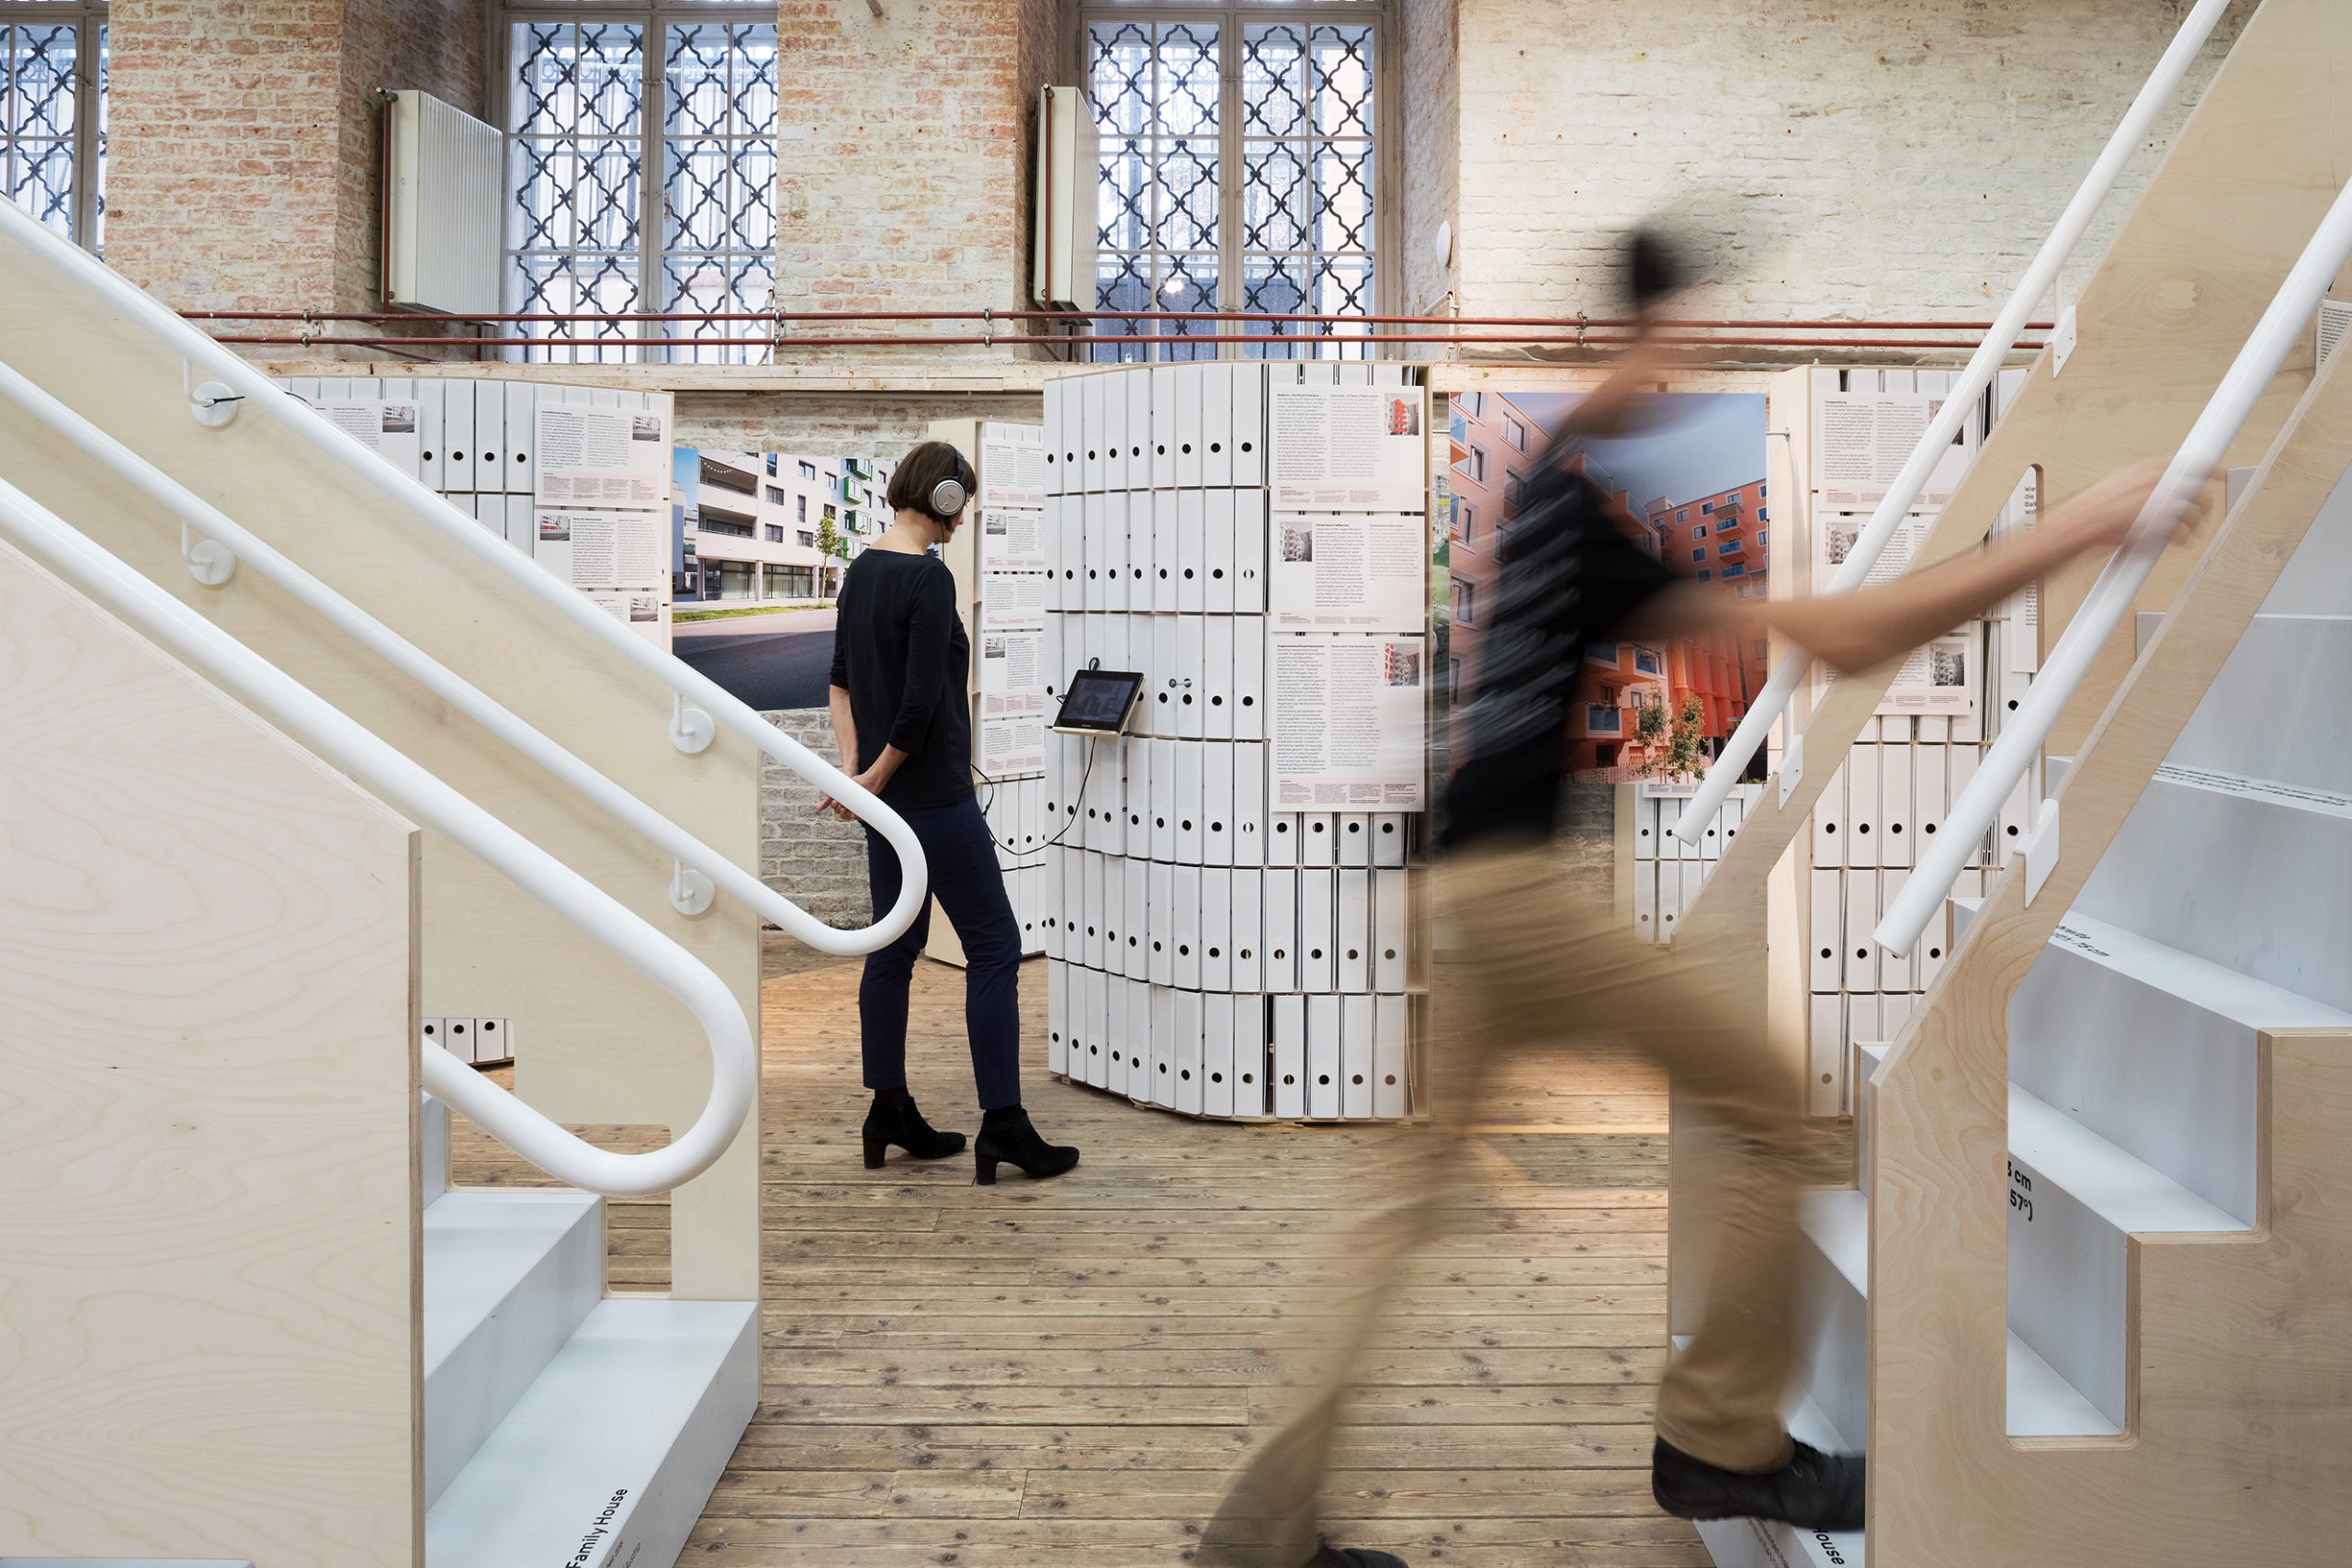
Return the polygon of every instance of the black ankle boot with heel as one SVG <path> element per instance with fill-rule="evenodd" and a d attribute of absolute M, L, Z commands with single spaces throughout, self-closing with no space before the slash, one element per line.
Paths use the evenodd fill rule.
<path fill-rule="evenodd" d="M 1047 1179 L 1064 1174 L 1078 1165 L 1080 1152 L 1075 1147 L 1050 1145 L 1036 1132 L 1022 1106 L 986 1111 L 975 1146 L 977 1185 L 995 1185 L 999 1163 L 1012 1163 L 1032 1179 Z"/>
<path fill-rule="evenodd" d="M 967 1146 L 964 1134 L 939 1131 L 927 1124 L 912 1099 L 902 1091 L 877 1091 L 862 1130 L 865 1168 L 873 1169 L 883 1167 L 887 1149 L 895 1144 L 917 1159 L 938 1159 L 960 1153 Z"/>

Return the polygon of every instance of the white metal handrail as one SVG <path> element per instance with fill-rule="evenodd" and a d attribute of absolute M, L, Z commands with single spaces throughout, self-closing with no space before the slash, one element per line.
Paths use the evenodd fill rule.
<path fill-rule="evenodd" d="M 649 806 L 277 551 L 268 544 L 8 366 L 0 362 L 0 398 L 6 398 L 163 508 L 232 550 L 240 565 L 257 570 L 301 604 L 639 834 L 796 937 L 808 942 L 813 932 L 835 932 L 735 863 Z"/>
<path fill-rule="evenodd" d="M 277 420 L 317 452 L 398 502 L 416 519 L 451 538 L 533 599 L 673 690 L 681 706 L 671 737 L 684 750 L 699 750 L 718 725 L 741 737 L 839 801 L 883 837 L 899 857 L 902 870 L 900 897 L 888 913 L 864 928 L 835 929 L 796 908 L 800 920 L 785 928 L 814 948 L 841 955 L 867 953 L 888 943 L 908 930 L 928 897 L 927 870 L 921 844 L 901 817 L 840 770 L 808 750 L 715 682 L 597 611 L 575 591 L 488 533 L 415 479 L 395 469 L 248 364 L 91 255 L 45 228 L 12 203 L 0 202 L 0 232 L 55 267 L 228 389 L 239 408 Z"/>
<path fill-rule="evenodd" d="M 734 1141 L 753 1101 L 758 1072 L 756 1034 L 729 987 L 691 953 L 598 887 L 17 490 L 0 479 L 0 532 L 36 560 L 413 819 L 448 837 L 573 924 L 686 1007 L 707 1035 L 713 1064 L 711 1092 L 695 1122 L 662 1150 L 624 1156 L 586 1144 L 429 1041 L 421 1044 L 424 1087 L 537 1168 L 571 1184 L 609 1196 L 644 1196 L 669 1190 L 707 1169 Z"/>
<path fill-rule="evenodd" d="M 2015 786 L 2027 776 L 2043 743 L 2109 638 L 2121 623 L 2169 541 L 2178 518 L 2210 482 L 2290 353 L 2305 335 L 2323 298 L 2352 255 L 2352 185 L 2345 186 L 2184 442 L 2125 540 L 2105 568 L 2016 709 L 1874 932 L 1876 942 L 1899 956 L 1909 953 Z M 2025 851 L 2028 901 L 2031 900 L 2056 853 L 2057 803 L 2039 800 Z"/>
<path fill-rule="evenodd" d="M 1860 589 L 2017 341 L 2033 310 L 2047 293 L 2156 118 L 2173 106 L 2174 96 L 2231 0 L 2199 0 L 2126 112 L 1945 401 L 1823 592 L 1837 594 Z M 1685 842 L 1696 846 L 1814 662 L 1810 654 L 1794 649 L 1779 662 L 1672 829 Z M 1804 767 L 1801 736 L 1785 750 L 1780 774 L 1784 802 Z"/>

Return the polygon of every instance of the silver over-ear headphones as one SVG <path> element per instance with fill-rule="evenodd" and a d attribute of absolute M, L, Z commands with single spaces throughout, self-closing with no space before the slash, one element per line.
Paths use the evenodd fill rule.
<path fill-rule="evenodd" d="M 934 484 L 930 493 L 927 509 L 935 519 L 944 522 L 955 517 L 964 510 L 969 501 L 971 485 L 974 478 L 968 460 L 958 452 L 956 456 L 956 472 Z"/>

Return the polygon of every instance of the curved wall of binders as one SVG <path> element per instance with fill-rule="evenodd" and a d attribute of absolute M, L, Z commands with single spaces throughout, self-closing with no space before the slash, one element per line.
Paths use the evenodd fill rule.
<path fill-rule="evenodd" d="M 1049 1067 L 1058 1075 L 1150 1105 L 1212 1119 L 1398 1120 L 1416 1111 L 1416 1044 L 1426 1031 L 1422 963 L 1413 938 L 1419 812 L 1277 812 L 1270 809 L 1275 714 L 1267 677 L 1279 645 L 1267 615 L 1270 555 L 1269 389 L 1279 384 L 1408 386 L 1405 367 L 1205 361 L 1089 373 L 1047 382 L 1046 536 L 1053 567 L 1043 662 L 1056 705 L 1070 671 L 1090 665 L 1143 672 L 1145 695 L 1130 734 L 1115 740 L 1048 734 L 1043 790 L 1048 838 L 1044 920 L 1049 962 Z M 1426 558 L 1426 456 L 1414 525 Z"/>

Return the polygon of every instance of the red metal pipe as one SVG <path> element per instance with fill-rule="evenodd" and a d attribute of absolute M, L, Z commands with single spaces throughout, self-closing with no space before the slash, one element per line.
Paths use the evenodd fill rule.
<path fill-rule="evenodd" d="M 1077 322 L 1093 321 L 1259 321 L 1326 324 L 1426 325 L 1438 327 L 1521 326 L 1565 330 L 1621 329 L 1637 324 L 1631 319 L 1394 316 L 1294 312 L 1103 310 L 1089 311 L 884 311 L 731 312 L 497 313 L 460 316 L 422 316 L 413 312 L 326 312 L 276 310 L 186 310 L 180 315 L 191 321 L 345 322 L 527 323 L 811 322 L 967 321 Z M 1985 332 L 1995 323 L 1979 321 L 1721 320 L 1667 318 L 1654 323 L 1668 329 L 1716 330 Z M 2054 322 L 2033 321 L 2025 330 L 2052 331 Z"/>
<path fill-rule="evenodd" d="M 216 342 L 243 345 L 417 347 L 524 347 L 562 349 L 718 348 L 732 347 L 790 348 L 992 346 L 1028 340 L 977 336 L 887 336 L 825 338 L 569 338 L 372 337 L 339 335 L 219 334 Z M 1551 337 L 1511 334 L 1259 334 L 1097 335 L 1066 340 L 1076 344 L 1407 344 L 1427 345 L 1496 344 L 1600 348 L 1623 346 L 1634 340 L 1620 337 Z M 1801 349 L 1882 347 L 1909 349 L 1973 349 L 1980 345 L 1974 340 L 1826 339 L 1822 340 L 1739 336 L 1655 339 L 1662 346 L 1748 346 Z M 2038 351 L 2043 344 L 2021 342 L 2018 351 Z M 1040 340 L 1039 344 L 1057 345 L 1060 340 Z"/>

